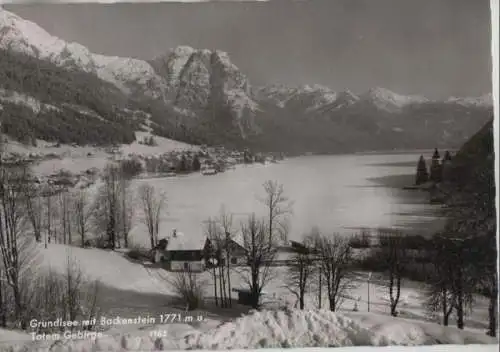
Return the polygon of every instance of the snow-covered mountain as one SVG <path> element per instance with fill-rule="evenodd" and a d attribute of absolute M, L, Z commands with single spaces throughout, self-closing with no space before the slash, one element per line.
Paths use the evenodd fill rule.
<path fill-rule="evenodd" d="M 299 102 L 307 105 L 307 112 L 315 111 L 319 113 L 346 108 L 356 104 L 370 105 L 371 107 L 389 112 L 397 112 L 404 107 L 413 104 L 420 104 L 430 102 L 427 98 L 419 96 L 405 95 L 401 95 L 384 88 L 373 88 L 362 94 L 356 95 L 349 90 L 337 92 L 327 87 L 319 85 L 306 85 L 297 87 L 274 86 L 263 87 L 256 91 L 257 96 L 261 99 L 273 102 L 278 106 L 283 108 L 292 101 Z"/>
<path fill-rule="evenodd" d="M 290 87 L 282 85 L 275 85 L 255 89 L 255 97 L 261 105 L 266 107 L 268 119 L 261 119 L 262 123 L 273 120 L 267 127 L 280 133 L 280 138 L 285 138 L 285 129 L 290 135 L 289 139 L 297 144 L 303 142 L 307 145 L 314 145 L 323 150 L 332 148 L 348 152 L 353 149 L 362 149 L 426 148 L 430 145 L 437 146 L 460 146 L 492 116 L 491 96 L 451 100 L 431 100 L 422 96 L 402 95 L 383 88 L 374 88 L 357 95 L 348 90 L 337 92 L 321 85 L 308 85 L 296 87 Z M 279 131 L 278 126 L 287 126 Z"/>
<path fill-rule="evenodd" d="M 308 85 L 293 87 L 282 85 L 267 85 L 269 86 L 260 87 L 255 90 L 255 94 L 259 99 L 266 100 L 273 103 L 282 108 L 289 102 L 296 98 L 308 96 L 312 98 L 312 102 L 316 104 L 320 104 L 325 101 L 334 100 L 335 98 L 335 93 L 327 87 L 316 85 L 312 86 Z"/>
<path fill-rule="evenodd" d="M 283 85 L 272 85 L 261 87 L 255 90 L 255 96 L 260 100 L 266 101 L 282 108 L 289 104 L 300 104 L 307 105 L 306 111 L 337 108 L 343 108 L 355 103 L 359 98 L 348 90 L 340 92 L 336 92 L 329 88 L 322 85 L 314 84 L 316 85 L 304 85 L 295 87 L 291 87 Z"/>
<path fill-rule="evenodd" d="M 134 93 L 137 89 L 142 93 L 154 98 L 163 97 L 167 87 L 166 83 L 154 70 L 151 65 L 142 60 L 128 58 L 107 56 L 91 53 L 87 47 L 77 43 L 69 43 L 49 33 L 35 23 L 24 19 L 10 12 L 0 8 L 0 48 L 24 53 L 42 60 L 47 60 L 61 67 L 69 68 L 76 68 L 87 72 L 96 74 L 100 79 L 112 83 L 126 93 Z M 141 89 L 147 85 L 148 89 Z"/>
<path fill-rule="evenodd" d="M 442 103 L 457 104 L 468 107 L 491 107 L 493 102 L 491 93 L 478 97 L 452 97 L 443 101 L 432 100 L 420 95 L 402 95 L 381 87 L 372 88 L 365 92 L 357 95 L 348 90 L 338 92 L 321 85 L 306 85 L 294 87 L 282 85 L 271 85 L 255 89 L 255 95 L 258 100 L 265 101 L 282 108 L 289 104 L 298 102 L 304 106 L 304 110 L 311 112 L 323 113 L 350 107 L 354 105 L 362 105 L 366 109 L 372 108 L 387 112 L 394 113 L 400 112 L 404 108 L 411 105 L 416 105 L 430 103 Z"/>
<path fill-rule="evenodd" d="M 420 104 L 425 103 L 430 101 L 426 98 L 421 96 L 407 95 L 401 95 L 384 88 L 377 87 L 369 90 L 361 96 L 361 100 L 372 104 L 379 109 L 388 111 L 389 112 L 394 112 L 398 111 L 402 108 L 411 104 Z"/>
<path fill-rule="evenodd" d="M 485 94 L 479 97 L 451 97 L 445 102 L 459 104 L 463 106 L 469 107 L 470 106 L 485 107 L 489 107 L 493 105 L 493 97 L 491 93 L 487 94 Z"/>
<path fill-rule="evenodd" d="M 208 103 L 223 105 L 235 117 L 235 124 L 243 130 L 242 123 L 243 119 L 251 120 L 258 105 L 249 97 L 249 85 L 247 79 L 230 60 L 228 54 L 222 51 L 198 50 L 185 46 L 172 49 L 163 56 L 149 62 L 137 59 L 102 55 L 93 53 L 83 45 L 76 43 L 69 43 L 49 33 L 35 23 L 25 20 L 10 12 L 0 8 L 0 48 L 27 54 L 42 60 L 47 60 L 63 68 L 80 70 L 94 74 L 99 78 L 116 86 L 125 94 L 139 100 L 146 98 L 160 100 L 167 104 L 172 104 L 182 111 L 207 108 Z M 247 126 L 252 121 L 244 121 Z"/>
<path fill-rule="evenodd" d="M 491 117 L 491 95 L 477 98 L 451 98 L 446 101 L 432 101 L 420 96 L 406 96 L 381 88 L 375 88 L 360 94 L 354 94 L 348 90 L 336 91 L 318 84 L 296 86 L 272 85 L 252 89 L 249 79 L 232 62 L 228 53 L 218 50 L 198 49 L 187 46 L 176 47 L 149 61 L 96 54 L 81 44 L 67 42 L 52 35 L 36 24 L 0 8 L 0 83 L 4 132 L 25 138 L 25 128 L 31 128 L 31 138 L 58 140 L 64 138 L 65 142 L 90 143 L 110 142 L 127 143 L 134 140 L 134 132 L 144 124 L 141 113 L 130 115 L 127 111 L 141 111 L 149 115 L 153 132 L 164 137 L 196 144 L 226 144 L 231 147 L 250 147 L 263 150 L 277 150 L 301 153 L 305 151 L 341 152 L 398 148 L 429 148 L 454 143 L 459 145 Z M 56 132 L 52 126 L 61 126 Z"/>
<path fill-rule="evenodd" d="M 230 60 L 228 53 L 218 50 L 213 51 L 204 49 L 199 50 L 186 46 L 181 46 L 169 51 L 165 54 L 151 60 L 151 64 L 155 71 L 166 80 L 168 87 L 167 100 L 181 110 L 205 111 L 209 116 L 220 112 L 221 108 L 230 114 L 234 119 L 234 123 L 240 130 L 241 134 L 245 136 L 248 127 L 253 128 L 253 116 L 258 109 L 258 105 L 251 97 L 251 89 L 247 78 Z"/>

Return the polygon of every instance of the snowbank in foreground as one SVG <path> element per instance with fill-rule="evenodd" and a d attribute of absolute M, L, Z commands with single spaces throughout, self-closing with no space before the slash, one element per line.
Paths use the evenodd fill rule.
<path fill-rule="evenodd" d="M 297 347 L 324 347 L 401 345 L 412 346 L 438 344 L 493 344 L 498 342 L 488 336 L 449 327 L 442 327 L 435 324 L 423 323 L 409 320 L 362 313 L 350 317 L 328 311 L 277 310 L 256 312 L 220 326 L 212 331 L 188 338 L 188 344 L 197 349 L 211 349 Z"/>
<path fill-rule="evenodd" d="M 359 346 L 383 346 L 394 345 L 407 346 L 440 345 L 442 350 L 444 345 L 469 345 L 468 350 L 481 351 L 480 346 L 469 346 L 491 344 L 494 348 L 498 341 L 483 334 L 427 323 L 367 313 L 356 313 L 349 316 L 326 311 L 268 310 L 249 314 L 207 330 L 200 326 L 198 331 L 195 327 L 176 324 L 152 328 L 166 330 L 165 337 L 158 337 L 149 330 L 129 331 L 123 334 L 112 334 L 95 340 L 65 341 L 61 343 L 45 343 L 29 346 L 30 351 L 45 351 L 52 344 L 51 351 L 84 351 L 107 350 L 119 351 L 136 350 L 144 351 L 157 350 L 219 350 L 279 348 L 336 347 Z M 22 347 L 18 345 L 13 351 L 21 351 Z M 451 351 L 459 351 L 454 346 Z"/>

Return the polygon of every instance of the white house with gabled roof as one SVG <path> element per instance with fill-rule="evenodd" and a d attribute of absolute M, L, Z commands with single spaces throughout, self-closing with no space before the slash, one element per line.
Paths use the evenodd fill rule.
<path fill-rule="evenodd" d="M 188 236 L 174 229 L 171 236 L 162 240 L 154 251 L 155 262 L 160 262 L 165 269 L 172 271 L 184 271 L 201 272 L 205 270 L 206 266 L 206 262 L 210 253 L 211 242 L 206 235 L 200 236 Z"/>

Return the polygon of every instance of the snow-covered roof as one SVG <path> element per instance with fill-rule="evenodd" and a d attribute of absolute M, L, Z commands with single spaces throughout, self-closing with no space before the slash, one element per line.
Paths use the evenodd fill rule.
<path fill-rule="evenodd" d="M 177 232 L 175 236 L 170 236 L 168 240 L 168 244 L 166 250 L 169 251 L 176 251 L 197 250 L 203 250 L 205 246 L 207 239 L 207 235 L 199 236 L 187 236 L 181 232 Z"/>

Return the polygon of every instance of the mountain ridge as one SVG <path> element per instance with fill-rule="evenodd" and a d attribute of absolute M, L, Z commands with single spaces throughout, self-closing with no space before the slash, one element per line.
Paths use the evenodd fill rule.
<path fill-rule="evenodd" d="M 124 100 L 101 110 L 107 115 L 118 114 L 129 116 L 124 109 L 142 111 L 149 116 L 156 134 L 190 143 L 203 144 L 226 144 L 232 147 L 301 152 L 333 152 L 349 150 L 407 147 L 436 146 L 453 141 L 457 144 L 481 127 L 490 112 L 487 96 L 482 97 L 450 98 L 444 101 L 434 101 L 420 96 L 404 96 L 379 87 L 357 95 L 348 90 L 337 92 L 327 87 L 316 84 L 293 87 L 280 85 L 270 85 L 263 87 L 252 87 L 248 78 L 231 60 L 228 53 L 219 50 L 197 49 L 187 46 L 178 46 L 148 61 L 92 53 L 81 44 L 67 42 L 50 34 L 38 25 L 0 8 L 0 50 L 17 53 L 18 61 L 13 64 L 21 67 L 26 55 L 39 62 L 46 61 L 46 69 L 57 71 L 61 69 L 68 71 L 67 80 L 74 82 L 76 76 L 87 75 L 85 79 L 93 82 L 94 86 L 105 95 L 113 95 L 113 100 Z M 85 98 L 93 93 L 80 88 L 74 94 L 73 104 L 83 99 L 88 108 L 103 118 L 95 108 L 96 99 L 102 105 L 99 97 Z M 17 87 L 17 94 L 24 94 L 22 85 L 6 82 Z M 39 124 L 32 116 L 29 126 Z M 57 84 L 68 85 L 65 81 Z M 102 121 L 112 121 L 110 117 Z"/>

